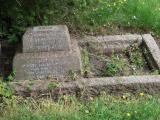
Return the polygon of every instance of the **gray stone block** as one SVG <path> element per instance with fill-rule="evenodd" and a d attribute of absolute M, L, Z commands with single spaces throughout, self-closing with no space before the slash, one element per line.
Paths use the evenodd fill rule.
<path fill-rule="evenodd" d="M 85 95 L 86 94 L 87 96 L 94 95 L 99 95 L 102 91 L 105 92 L 112 94 L 116 94 L 133 93 L 138 93 L 143 92 L 151 94 L 160 94 L 160 76 L 158 75 L 148 75 L 146 76 L 136 76 L 120 77 L 116 77 L 96 78 L 87 78 L 85 79 L 83 78 L 76 81 L 66 82 L 59 82 L 59 86 L 50 91 L 48 89 L 48 85 L 52 83 L 56 84 L 55 83 L 55 81 L 49 80 L 44 81 L 40 80 L 30 81 L 25 81 L 11 82 L 9 83 L 13 90 L 15 95 L 28 96 L 36 97 L 36 96 L 40 97 L 43 92 L 43 97 L 48 95 L 47 92 L 48 91 L 49 91 L 50 95 L 54 97 L 58 95 L 57 94 L 61 95 L 63 94 L 67 94 L 71 95 L 72 94 L 76 95 L 80 95 L 80 92 L 84 93 L 81 95 Z M 28 83 L 33 83 L 31 88 L 30 91 L 28 91 L 27 86 L 30 84 Z M 31 93 L 27 94 L 25 94 L 29 92 Z"/>
<path fill-rule="evenodd" d="M 160 69 L 160 50 L 153 37 L 149 34 L 144 34 L 143 36 L 142 34 L 143 41 L 146 46 L 148 49 L 155 63 L 157 68 Z"/>
<path fill-rule="evenodd" d="M 87 42 L 97 42 L 109 44 L 118 44 L 116 45 L 123 44 L 130 44 L 137 43 L 141 44 L 142 43 L 142 39 L 141 35 L 133 34 L 129 35 L 121 35 L 107 36 L 84 36 L 84 38 L 80 41 Z"/>
<path fill-rule="evenodd" d="M 49 76 L 58 77 L 62 77 L 67 75 L 70 69 L 71 70 L 80 70 L 81 68 L 81 63 L 80 52 L 78 48 L 76 40 L 75 42 L 74 40 L 70 51 L 65 51 L 49 52 L 31 53 L 22 53 L 16 54 L 15 58 L 14 56 L 13 66 L 16 71 L 16 80 L 26 80 L 41 79 L 45 78 Z"/>
<path fill-rule="evenodd" d="M 160 84 L 160 76 L 158 75 L 145 75 L 141 76 L 131 76 L 115 77 L 106 77 L 102 78 L 104 77 L 98 78 L 88 78 L 80 79 L 82 80 L 78 83 L 82 85 L 79 85 L 83 87 L 84 85 L 90 87 L 98 86 L 96 87 L 111 85 L 123 85 L 136 84 L 140 84 L 155 83 Z"/>
<path fill-rule="evenodd" d="M 63 25 L 59 25 L 55 26 L 41 26 L 30 28 L 29 28 L 23 36 L 23 51 L 24 53 L 29 52 L 39 52 L 56 51 L 69 51 L 71 46 L 71 43 L 69 33 L 67 26 Z"/>
<path fill-rule="evenodd" d="M 93 46 L 96 52 L 98 48 L 100 50 L 104 53 L 108 55 L 114 53 L 112 52 L 118 53 L 122 52 L 126 49 L 131 45 L 134 44 L 140 46 L 142 42 L 142 36 L 140 35 L 134 34 L 130 34 L 132 35 L 122 35 L 106 36 L 83 36 L 85 37 L 81 40 L 79 40 L 80 42 L 78 43 L 82 46 L 86 44 L 91 46 L 93 49 Z"/>

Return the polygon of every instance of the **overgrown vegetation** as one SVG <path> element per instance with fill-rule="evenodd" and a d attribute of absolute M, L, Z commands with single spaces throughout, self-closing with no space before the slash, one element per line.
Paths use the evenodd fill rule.
<path fill-rule="evenodd" d="M 95 76 L 102 77 L 102 76 L 107 77 L 120 76 L 139 75 L 143 75 L 152 74 L 152 70 L 150 69 L 142 51 L 141 46 L 140 46 L 137 44 L 135 44 L 131 45 L 120 52 L 112 51 L 109 53 L 105 53 L 104 49 L 105 47 L 105 45 L 99 47 L 99 43 L 97 46 L 97 43 L 92 43 L 92 44 L 81 46 L 82 50 L 81 49 L 82 63 L 82 72 L 84 76 L 95 77 Z"/>
<path fill-rule="evenodd" d="M 70 70 L 68 74 L 68 78 L 71 80 L 75 81 L 77 78 L 78 80 L 79 74 L 78 75 L 79 72 L 72 70 Z"/>
<path fill-rule="evenodd" d="M 99 28 L 104 27 L 104 29 L 110 28 L 111 31 L 112 27 L 113 26 L 126 27 L 140 29 L 144 31 L 152 31 L 159 34 L 160 32 L 160 0 L 66 0 L 68 1 L 62 0 L 34 0 L 30 1 L 26 0 L 1 0 L 1 5 L 0 32 L 0 37 L 4 38 L 13 43 L 21 39 L 21 37 L 26 28 L 26 27 L 40 25 L 67 24 L 72 32 L 75 32 L 75 30 L 81 30 L 81 32 L 93 31 L 94 32 L 98 30 Z"/>
<path fill-rule="evenodd" d="M 10 87 L 9 87 L 7 83 L 5 83 L 0 80 L 0 98 L 3 97 L 4 97 L 8 98 L 12 96 L 12 91 Z"/>
<path fill-rule="evenodd" d="M 5 80 L 8 81 L 13 81 L 15 77 L 16 73 L 17 72 L 13 69 L 10 74 Z"/>
<path fill-rule="evenodd" d="M 117 76 L 121 75 L 138 74 L 143 74 L 143 69 L 146 69 L 147 63 L 142 53 L 142 51 L 139 47 L 138 45 L 133 45 L 135 44 L 132 45 L 125 50 L 124 50 L 125 52 L 121 54 L 114 54 L 114 52 L 106 63 L 105 67 L 102 74 L 105 76 L 113 76 L 117 75 Z"/>
<path fill-rule="evenodd" d="M 75 97 L 67 96 L 62 96 L 59 100 L 58 102 L 55 102 L 50 99 L 44 100 L 38 100 L 38 101 L 31 98 L 26 99 L 14 97 L 11 98 L 13 99 L 4 99 L 2 104 L 1 102 L 0 107 L 0 119 L 3 120 L 60 120 L 110 120 L 108 119 L 115 120 L 159 120 L 160 118 L 160 99 L 157 97 L 155 97 L 141 93 L 136 96 L 132 96 L 128 94 L 124 94 L 124 95 L 119 97 L 111 96 L 104 94 L 100 97 L 94 98 L 90 97 L 90 101 L 86 102 L 77 100 Z"/>
<path fill-rule="evenodd" d="M 126 53 L 129 57 L 130 58 L 130 62 L 132 66 L 135 70 L 139 68 L 142 68 L 146 63 L 145 59 L 141 59 L 143 58 L 143 54 L 141 53 L 143 53 L 141 49 L 140 49 L 138 45 L 133 45 L 135 44 L 131 45 L 126 51 Z"/>
<path fill-rule="evenodd" d="M 103 75 L 106 76 L 115 76 L 117 73 L 122 71 L 125 66 L 126 65 L 123 57 L 122 56 L 113 54 L 109 60 L 106 64 L 105 68 L 103 72 Z"/>
<path fill-rule="evenodd" d="M 48 84 L 48 90 L 52 90 L 58 87 L 59 86 L 58 82 L 52 82 Z"/>

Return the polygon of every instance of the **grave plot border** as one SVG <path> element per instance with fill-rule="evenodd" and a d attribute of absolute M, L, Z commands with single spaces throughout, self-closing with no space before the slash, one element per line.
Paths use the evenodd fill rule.
<path fill-rule="evenodd" d="M 26 96 L 26 93 L 30 96 L 34 96 L 34 97 L 39 94 L 47 95 L 46 92 L 48 92 L 54 96 L 56 96 L 60 94 L 71 94 L 78 95 L 80 91 L 85 91 L 88 93 L 86 94 L 98 95 L 101 91 L 105 91 L 112 94 L 118 94 L 130 92 L 133 93 L 141 92 L 145 92 L 151 94 L 160 94 L 160 75 L 145 75 L 141 76 L 131 76 L 113 77 L 93 78 L 82 78 L 75 81 L 65 82 L 59 83 L 59 86 L 49 91 L 47 86 L 53 81 L 47 80 L 43 81 L 35 80 L 33 85 L 29 92 L 26 92 L 27 90 L 26 86 L 27 86 L 30 81 L 11 82 L 10 84 L 13 89 L 14 89 L 14 93 L 18 95 Z M 123 35 L 99 37 L 100 39 L 95 38 L 97 37 L 92 37 L 92 39 L 96 39 L 99 41 L 102 40 L 104 43 L 107 39 L 107 37 L 112 39 L 115 43 L 114 39 L 115 40 L 123 42 L 126 38 L 133 42 L 138 40 L 139 43 L 145 44 L 148 49 L 149 52 L 157 66 L 157 69 L 160 70 L 160 50 L 153 37 L 149 34 L 146 34 L 142 35 Z M 125 43 L 131 43 L 126 40 Z M 88 39 L 88 38 L 86 39 L 91 40 L 90 38 Z"/>
<path fill-rule="evenodd" d="M 15 95 L 20 95 L 26 97 L 40 97 L 49 96 L 56 97 L 59 95 L 67 95 L 65 94 L 79 96 L 80 92 L 82 92 L 82 90 L 85 95 L 98 95 L 102 92 L 106 92 L 106 93 L 118 95 L 118 94 L 131 93 L 135 94 L 138 93 L 145 92 L 143 93 L 154 94 L 160 94 L 160 75 L 144 75 L 146 76 L 141 76 L 115 77 L 95 78 L 84 78 L 77 80 L 79 81 L 63 82 L 59 83 L 59 86 L 51 88 L 50 90 L 48 86 L 55 83 L 56 82 L 51 80 L 43 81 L 41 80 L 29 81 L 11 82 L 10 85 L 13 90 Z M 31 85 L 29 90 L 28 87 L 30 84 L 31 82 L 32 83 L 32 87 Z"/>

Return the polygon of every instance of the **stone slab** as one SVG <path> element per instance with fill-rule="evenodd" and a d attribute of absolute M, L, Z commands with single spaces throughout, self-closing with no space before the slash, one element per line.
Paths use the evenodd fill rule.
<path fill-rule="evenodd" d="M 158 75 L 147 75 L 145 76 L 138 76 L 118 77 L 114 77 L 94 78 L 83 78 L 76 81 L 68 82 L 60 82 L 58 87 L 50 91 L 48 90 L 48 86 L 50 83 L 54 83 L 55 82 L 51 80 L 49 81 L 43 81 L 39 80 L 35 81 L 26 81 L 12 82 L 10 84 L 14 91 L 14 94 L 19 95 L 25 96 L 29 97 L 27 95 L 35 95 L 33 96 L 34 98 L 36 93 L 37 96 L 40 96 L 40 94 L 46 95 L 47 97 L 47 91 L 51 92 L 50 93 L 49 95 L 56 96 L 58 93 L 59 95 L 66 94 L 70 94 L 79 95 L 81 90 L 82 92 L 89 96 L 90 94 L 95 95 L 99 95 L 102 91 L 106 92 L 110 94 L 115 94 L 134 93 L 138 93 L 143 92 L 151 94 L 159 94 L 160 96 L 160 76 Z M 32 86 L 28 92 L 27 91 L 27 86 L 28 86 L 30 82 L 34 83 L 32 85 Z"/>
<path fill-rule="evenodd" d="M 122 43 L 124 44 L 127 43 L 127 44 L 130 43 L 128 44 L 137 43 L 141 44 L 142 42 L 142 36 L 137 34 L 131 34 L 129 35 L 117 35 L 109 36 L 111 35 L 105 36 L 84 36 L 82 40 L 82 42 L 86 42 L 84 41 L 89 42 L 98 42 L 103 43 L 101 42 L 108 44 L 114 44 L 112 43 L 116 44 L 117 43 L 118 45 Z"/>
<path fill-rule="evenodd" d="M 123 85 L 121 84 L 125 85 L 130 84 L 140 83 L 144 84 L 145 83 L 160 83 L 160 75 L 145 75 L 141 76 L 131 76 L 115 77 L 109 77 L 93 78 L 85 78 L 80 80 L 82 81 L 78 82 L 82 84 L 82 86 L 84 85 L 92 87 L 92 86 L 96 86 L 111 85 L 119 85 L 117 84 Z"/>
<path fill-rule="evenodd" d="M 71 70 L 75 70 L 79 71 L 81 68 L 81 61 L 80 52 L 76 41 L 74 40 L 72 45 L 72 49 L 69 51 L 64 51 L 50 52 L 32 53 L 19 53 L 15 55 L 13 62 L 13 66 L 16 71 L 16 80 L 28 80 L 39 79 L 43 79 L 49 76 L 58 77 L 62 77 L 67 75 L 70 69 Z"/>
<path fill-rule="evenodd" d="M 153 59 L 156 64 L 157 67 L 160 71 L 160 50 L 153 37 L 149 34 L 144 34 L 143 36 L 142 34 L 143 41 L 146 46 L 148 49 Z"/>
<path fill-rule="evenodd" d="M 93 95 L 99 95 L 102 91 L 106 92 L 110 94 L 118 94 L 131 93 L 136 94 L 142 92 L 149 94 L 156 94 L 160 95 L 160 76 L 158 75 L 146 75 L 142 76 L 133 76 L 115 77 L 97 78 L 82 79 L 79 83 L 79 87 L 80 89 L 85 88 L 87 88 L 87 92 L 86 93 Z"/>
<path fill-rule="evenodd" d="M 142 43 L 142 36 L 140 35 L 135 34 L 132 34 L 128 35 L 122 35 L 106 36 L 83 36 L 85 37 L 81 40 L 79 40 L 79 45 L 82 46 L 86 44 L 92 47 L 92 46 L 96 49 L 94 50 L 98 49 L 102 51 L 103 51 L 103 53 L 108 55 L 114 53 L 112 52 L 118 53 L 122 52 L 129 47 L 134 44 L 140 46 Z"/>
<path fill-rule="evenodd" d="M 56 51 L 69 51 L 71 46 L 71 44 L 69 32 L 67 26 L 63 25 L 59 25 L 55 26 L 41 26 L 30 28 L 27 30 L 23 36 L 23 51 L 24 53 L 31 52 L 39 52 Z"/>

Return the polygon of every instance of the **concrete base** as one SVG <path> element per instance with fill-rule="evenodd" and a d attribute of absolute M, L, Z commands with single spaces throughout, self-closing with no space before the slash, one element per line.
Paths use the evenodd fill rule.
<path fill-rule="evenodd" d="M 16 75 L 15 79 L 18 80 L 28 80 L 39 79 L 43 79 L 49 76 L 58 77 L 62 77 L 67 75 L 70 70 L 72 70 L 79 71 L 81 68 L 81 61 L 80 52 L 78 48 L 77 43 L 76 41 L 72 41 L 72 46 L 70 51 L 64 51 L 50 52 L 32 53 L 19 53 L 15 55 L 13 63 L 13 66 L 16 71 Z"/>

